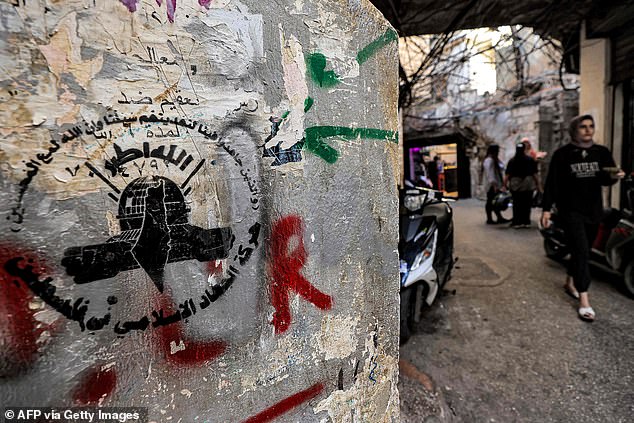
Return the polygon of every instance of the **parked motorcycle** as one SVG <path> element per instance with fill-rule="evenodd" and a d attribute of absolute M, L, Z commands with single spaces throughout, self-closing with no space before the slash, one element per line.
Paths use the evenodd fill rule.
<path fill-rule="evenodd" d="M 401 344 L 410 338 L 414 324 L 420 322 L 423 308 L 431 305 L 449 279 L 453 266 L 453 212 L 442 192 L 414 186 L 408 182 L 408 187 L 400 192 L 401 209 L 399 220 L 400 237 L 399 246 L 401 287 L 400 292 L 400 334 Z"/>
<path fill-rule="evenodd" d="M 627 186 L 625 190 L 627 209 L 619 210 L 613 208 L 606 211 L 599 226 L 599 229 L 591 250 L 591 263 L 598 266 L 619 273 L 623 276 L 624 288 L 629 295 L 634 298 L 634 181 L 632 175 L 623 181 Z M 549 228 L 541 228 L 540 231 L 544 239 L 543 243 L 546 256 L 555 260 L 562 260 L 569 254 L 569 250 L 561 222 L 555 209 L 551 215 L 551 224 Z"/>

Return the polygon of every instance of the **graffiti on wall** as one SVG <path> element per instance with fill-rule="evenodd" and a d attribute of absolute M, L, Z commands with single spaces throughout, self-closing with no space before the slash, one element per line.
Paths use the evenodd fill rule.
<path fill-rule="evenodd" d="M 244 168 L 240 154 L 205 123 L 163 114 L 124 115 L 115 110 L 100 119 L 75 125 L 50 142 L 47 150 L 37 154 L 25 164 L 26 177 L 18 183 L 18 196 L 12 212 L 13 231 L 18 232 L 23 228 L 25 211 L 22 203 L 25 193 L 37 175 L 51 166 L 63 145 L 81 136 L 108 137 L 112 130 L 106 130 L 111 126 L 122 125 L 118 133 L 133 134 L 139 128 L 144 138 L 141 148 L 124 148 L 116 141 L 111 144 L 115 154 L 98 164 L 92 159 L 79 164 L 69 174 L 80 177 L 79 169 L 84 169 L 89 178 L 95 178 L 103 184 L 108 196 L 118 207 L 115 215 L 118 221 L 119 233 L 100 244 L 66 247 L 60 263 L 78 285 L 115 277 L 121 272 L 142 268 L 150 278 L 159 292 L 163 292 L 165 283 L 164 270 L 169 263 L 191 260 L 206 262 L 229 258 L 233 249 L 237 250 L 232 257 L 236 265 L 229 265 L 227 278 L 220 284 L 205 290 L 200 299 L 190 299 L 181 304 L 183 308 L 169 315 L 162 307 L 151 312 L 152 320 L 147 316 L 114 324 L 113 331 L 121 335 L 133 330 L 144 330 L 150 327 L 169 325 L 189 317 L 217 300 L 231 285 L 258 245 L 260 223 L 256 221 L 250 225 L 248 239 L 237 243 L 231 227 L 205 229 L 190 223 L 190 210 L 185 197 L 191 193 L 191 183 L 205 165 L 205 159 L 195 161 L 185 148 L 172 144 L 164 144 L 161 138 L 153 136 L 161 131 L 169 136 L 182 132 L 194 130 L 226 154 L 234 166 L 241 168 L 240 173 L 255 219 L 259 208 L 259 192 L 250 168 Z M 4 268 L 12 276 L 18 278 L 44 301 L 67 318 L 76 321 L 82 330 L 96 331 L 110 325 L 110 314 L 88 317 L 88 303 L 86 298 L 66 299 L 57 296 L 53 278 L 40 274 L 22 257 L 14 257 L 5 263 Z M 131 177 L 131 173 L 139 174 L 123 188 L 117 185 L 119 181 Z M 162 174 L 175 174 L 170 179 Z M 110 300 L 116 304 L 116 298 Z"/>
<path fill-rule="evenodd" d="M 322 159 L 329 163 L 335 163 L 339 157 L 339 152 L 324 141 L 327 139 L 336 137 L 348 140 L 357 139 L 368 139 L 385 140 L 391 142 L 398 142 L 398 134 L 394 131 L 371 128 L 362 128 L 331 126 L 314 126 L 306 129 L 305 136 L 305 148 Z M 332 70 L 327 70 L 327 58 L 321 53 L 317 52 L 309 55 L 306 59 L 307 65 L 307 76 L 319 87 L 323 89 L 335 87 L 341 83 L 339 76 Z M 398 40 L 398 34 L 390 28 L 385 33 L 358 52 L 356 59 L 359 65 L 363 65 L 382 48 L 389 44 Z"/>
<path fill-rule="evenodd" d="M 202 262 L 227 258 L 233 242 L 233 236 L 230 228 L 205 229 L 189 224 L 189 211 L 183 194 L 177 185 L 168 178 L 157 176 L 146 176 L 135 179 L 124 189 L 119 200 L 118 217 L 122 232 L 101 244 L 69 248 L 65 250 L 61 264 L 65 267 L 68 274 L 74 277 L 74 281 L 80 284 L 116 276 L 121 271 L 142 267 L 151 278 L 159 292 L 164 292 L 164 269 L 167 263 L 195 259 Z"/>
<path fill-rule="evenodd" d="M 48 340 L 40 336 L 45 332 L 55 332 L 55 324 L 46 324 L 39 321 L 36 316 L 37 311 L 32 305 L 35 297 L 33 292 L 26 286 L 13 279 L 2 266 L 0 270 L 0 337 L 3 341 L 3 347 L 0 353 L 0 377 L 7 377 L 16 375 L 31 367 L 37 359 L 40 352 L 46 345 Z M 7 243 L 1 243 L 0 248 L 0 261 L 4 263 L 17 255 L 22 256 L 28 256 L 34 266 L 40 269 L 46 269 L 46 265 L 31 252 L 24 250 L 19 250 Z"/>
<path fill-rule="evenodd" d="M 276 333 L 283 333 L 288 330 L 291 324 L 290 293 L 294 292 L 320 309 L 329 311 L 332 307 L 332 298 L 314 287 L 301 273 L 308 257 L 303 238 L 304 226 L 302 219 L 298 216 L 291 215 L 283 218 L 274 223 L 272 230 L 271 245 L 270 285 L 272 305 L 275 309 L 272 322 L 275 328 Z M 292 238 L 295 238 L 295 249 L 289 252 Z"/>
<path fill-rule="evenodd" d="M 289 147 L 283 148 L 282 141 L 270 147 L 265 146 L 278 135 L 281 126 L 288 122 L 291 111 L 286 111 L 280 117 L 274 116 L 270 118 L 271 124 L 271 133 L 265 140 L 265 144 L 263 157 L 274 157 L 271 167 L 280 166 L 284 164 L 297 162 L 301 161 L 301 150 L 305 149 L 331 164 L 336 163 L 340 155 L 338 150 L 327 144 L 326 140 L 333 139 L 353 140 L 357 139 L 380 140 L 397 143 L 399 134 L 395 131 L 370 128 L 335 126 L 314 126 L 306 128 L 302 138 Z M 317 88 L 322 90 L 335 88 L 342 83 L 342 79 L 331 69 L 327 70 L 328 61 L 325 55 L 320 52 L 308 54 L 305 59 L 306 69 L 305 77 L 312 82 Z M 394 30 L 390 29 L 361 49 L 357 54 L 355 59 L 359 66 L 363 65 L 380 51 L 384 47 L 398 40 L 398 35 Z M 316 102 L 314 98 L 307 96 L 304 101 L 304 114 L 308 113 Z"/>

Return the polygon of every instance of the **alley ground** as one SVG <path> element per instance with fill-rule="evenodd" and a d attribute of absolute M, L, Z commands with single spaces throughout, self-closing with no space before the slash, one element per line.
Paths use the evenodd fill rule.
<path fill-rule="evenodd" d="M 457 266 L 444 294 L 426 314 L 415 335 L 400 349 L 401 369 L 400 387 L 402 422 L 540 422 L 608 423 L 615 422 L 631 422 L 634 415 L 634 302 L 618 289 L 618 278 L 596 270 L 590 290 L 591 302 L 598 316 L 594 323 L 586 323 L 577 318 L 574 300 L 566 295 L 562 288 L 565 272 L 561 264 L 547 259 L 543 253 L 541 236 L 536 228 L 514 230 L 505 225 L 484 225 L 483 201 L 462 200 L 454 204 L 455 213 Z M 538 217 L 533 210 L 533 222 Z"/>

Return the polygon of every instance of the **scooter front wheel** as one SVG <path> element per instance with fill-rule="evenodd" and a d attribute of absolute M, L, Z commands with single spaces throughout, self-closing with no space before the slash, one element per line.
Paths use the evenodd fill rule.
<path fill-rule="evenodd" d="M 624 285 L 627 293 L 630 297 L 634 298 L 634 260 L 631 260 L 625 268 L 623 276 L 624 281 Z"/>

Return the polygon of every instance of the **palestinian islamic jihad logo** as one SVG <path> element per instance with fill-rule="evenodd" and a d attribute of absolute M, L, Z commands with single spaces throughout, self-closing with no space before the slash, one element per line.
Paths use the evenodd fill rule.
<path fill-rule="evenodd" d="M 142 268 L 150 277 L 159 291 L 164 292 L 164 271 L 167 264 L 195 259 L 202 262 L 227 258 L 235 239 L 230 228 L 205 229 L 189 224 L 190 208 L 186 206 L 185 199 L 179 187 L 172 180 L 159 176 L 146 176 L 134 180 L 125 188 L 120 198 L 117 217 L 120 223 L 121 233 L 101 244 L 67 248 L 61 263 L 77 284 L 83 284 L 116 276 L 119 272 Z"/>

